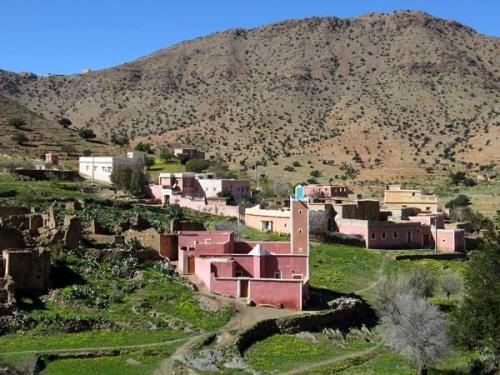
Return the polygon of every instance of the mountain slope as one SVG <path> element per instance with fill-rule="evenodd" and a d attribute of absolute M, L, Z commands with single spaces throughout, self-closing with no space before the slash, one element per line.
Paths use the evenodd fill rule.
<path fill-rule="evenodd" d="M 77 131 L 64 128 L 55 121 L 50 121 L 15 102 L 10 99 L 0 96 L 0 154 L 4 153 L 23 158 L 35 159 L 41 157 L 46 153 L 55 153 L 61 156 L 62 160 L 69 160 L 73 161 L 77 155 L 81 155 L 83 151 L 87 149 L 95 153 L 105 150 L 112 152 L 118 152 L 117 147 L 112 147 L 102 143 L 90 142 L 86 142 L 80 138 Z M 9 126 L 9 120 L 15 118 L 22 118 L 27 124 L 19 129 Z M 24 134 L 29 140 L 22 145 L 17 144 L 12 138 L 16 134 Z"/>
<path fill-rule="evenodd" d="M 423 13 L 402 11 L 391 14 L 370 14 L 351 19 L 317 18 L 287 21 L 250 30 L 236 29 L 181 43 L 130 63 L 84 75 L 39 77 L 0 72 L 0 94 L 5 95 L 50 118 L 64 115 L 80 126 L 88 125 L 108 138 L 113 131 L 127 131 L 133 138 L 161 143 L 178 141 L 202 146 L 212 155 L 219 154 L 232 163 L 250 166 L 261 159 L 269 164 L 280 164 L 271 171 L 283 173 L 283 165 L 298 160 L 323 165 L 327 174 L 347 169 L 349 165 L 369 176 L 377 176 L 381 173 L 422 173 L 427 166 L 436 169 L 436 160 L 446 167 L 462 160 L 482 164 L 499 161 L 500 135 L 500 39 L 481 35 L 455 22 L 438 19 Z"/>

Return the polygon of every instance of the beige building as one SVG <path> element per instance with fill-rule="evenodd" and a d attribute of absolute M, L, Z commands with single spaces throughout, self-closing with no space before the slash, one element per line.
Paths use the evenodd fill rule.
<path fill-rule="evenodd" d="M 384 208 L 388 209 L 411 208 L 416 208 L 425 213 L 434 213 L 438 212 L 438 206 L 436 194 L 425 194 L 420 190 L 401 189 L 401 185 L 389 185 L 389 188 L 385 191 L 384 202 Z"/>
<path fill-rule="evenodd" d="M 276 209 L 263 209 L 258 205 L 245 209 L 245 225 L 263 232 L 273 232 L 286 234 L 290 234 L 290 211 L 288 208 Z"/>

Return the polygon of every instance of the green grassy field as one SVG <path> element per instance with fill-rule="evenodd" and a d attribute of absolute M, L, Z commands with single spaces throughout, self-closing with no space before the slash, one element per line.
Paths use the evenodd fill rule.
<path fill-rule="evenodd" d="M 369 338 L 349 335 L 343 340 L 327 338 L 324 333 L 314 334 L 317 342 L 291 335 L 275 335 L 252 346 L 244 355 L 253 368 L 265 374 L 279 374 L 294 370 L 304 374 L 397 374 L 410 375 L 415 373 L 415 367 L 400 356 L 389 351 L 382 345 L 378 345 L 381 340 L 378 336 L 377 326 Z M 437 280 L 446 272 L 463 273 L 467 266 L 467 262 L 440 260 L 394 261 L 393 256 L 397 254 L 410 254 L 424 251 L 418 250 L 379 251 L 336 244 L 316 244 L 312 244 L 310 262 L 311 286 L 342 292 L 356 292 L 374 306 L 377 292 L 377 282 L 383 277 L 395 277 L 416 268 L 425 268 Z M 451 353 L 430 369 L 429 374 L 466 374 L 470 360 L 477 354 L 457 351 Z M 429 299 L 430 303 L 454 309 L 461 295 L 454 296 L 448 301 L 437 286 L 435 296 Z"/>
<path fill-rule="evenodd" d="M 154 165 L 148 168 L 148 173 L 152 182 L 157 183 L 159 174 L 162 173 L 168 173 L 166 172 L 174 173 L 185 172 L 185 166 L 178 161 L 165 161 L 156 157 Z"/>

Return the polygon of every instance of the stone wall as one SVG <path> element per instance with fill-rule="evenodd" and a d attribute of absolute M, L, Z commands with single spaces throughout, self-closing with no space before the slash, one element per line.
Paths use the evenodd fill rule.
<path fill-rule="evenodd" d="M 377 320 L 375 313 L 366 303 L 358 299 L 352 298 L 341 298 L 332 301 L 334 307 L 330 310 L 313 313 L 309 313 L 284 317 L 282 318 L 262 320 L 249 329 L 241 333 L 236 342 L 236 347 L 242 355 L 247 349 L 255 343 L 275 334 L 295 334 L 303 331 L 318 332 L 326 328 L 338 329 L 345 333 L 352 328 L 359 328 L 363 325 L 370 327 L 374 326 Z"/>
<path fill-rule="evenodd" d="M 5 274 L 4 277 L 11 277 L 14 283 L 16 293 L 39 293 L 48 290 L 51 266 L 50 251 L 46 250 L 4 250 L 2 254 L 5 266 L 4 269 Z"/>
<path fill-rule="evenodd" d="M 23 236 L 21 232 L 15 229 L 0 227 L 0 250 L 8 249 L 23 248 L 25 247 L 25 244 Z"/>
<path fill-rule="evenodd" d="M 0 218 L 7 218 L 11 216 L 17 216 L 30 214 L 31 210 L 29 208 L 23 207 L 0 207 Z"/>

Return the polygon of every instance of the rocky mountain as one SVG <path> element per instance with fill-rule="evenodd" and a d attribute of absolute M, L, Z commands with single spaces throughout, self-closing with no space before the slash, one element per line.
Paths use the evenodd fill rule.
<path fill-rule="evenodd" d="M 248 167 L 260 162 L 268 165 L 271 172 L 292 178 L 297 171 L 307 174 L 313 165 L 327 174 L 361 173 L 367 177 L 438 171 L 463 163 L 484 164 L 500 161 L 500 38 L 481 35 L 470 28 L 453 21 L 439 19 L 421 12 L 399 11 L 391 14 L 368 14 L 354 18 L 313 18 L 286 21 L 249 30 L 234 29 L 178 44 L 123 65 L 82 75 L 41 77 L 0 71 L 0 93 L 49 118 L 67 117 L 79 126 L 89 126 L 106 138 L 114 132 L 127 132 L 135 142 L 146 141 L 159 144 L 178 142 L 196 145 L 234 164 Z M 290 167 L 293 161 L 303 166 Z"/>

